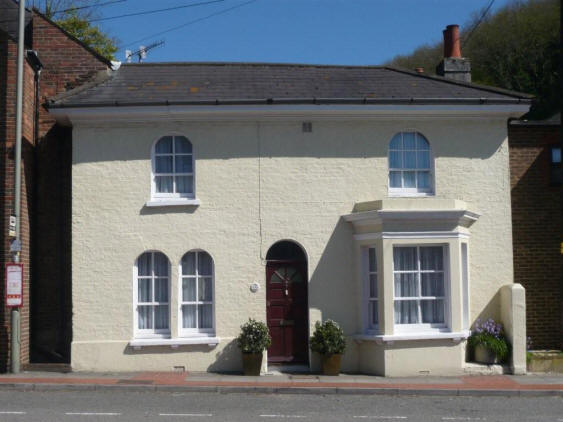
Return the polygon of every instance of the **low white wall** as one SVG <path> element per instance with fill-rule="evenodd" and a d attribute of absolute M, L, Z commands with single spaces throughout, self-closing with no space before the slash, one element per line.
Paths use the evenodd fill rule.
<path fill-rule="evenodd" d="M 525 290 L 521 284 L 511 284 L 503 286 L 500 290 L 501 308 L 501 318 L 507 338 L 512 343 L 512 351 L 511 368 L 514 374 L 526 374 L 526 313 Z"/>

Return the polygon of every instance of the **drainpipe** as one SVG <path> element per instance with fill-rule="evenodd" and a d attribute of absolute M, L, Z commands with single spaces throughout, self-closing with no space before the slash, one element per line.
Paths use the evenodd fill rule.
<path fill-rule="evenodd" d="M 15 150 L 15 157 L 14 161 L 15 169 L 14 211 L 16 219 L 16 243 L 21 246 L 21 151 L 22 147 L 21 143 L 22 133 L 23 75 L 24 46 L 25 12 L 25 0 L 19 0 L 19 16 L 17 70 L 16 105 L 16 127 Z M 20 373 L 20 313 L 17 307 L 12 308 L 11 323 L 11 373 Z M 18 263 L 20 260 L 20 251 L 16 250 L 14 253 L 14 262 Z"/>

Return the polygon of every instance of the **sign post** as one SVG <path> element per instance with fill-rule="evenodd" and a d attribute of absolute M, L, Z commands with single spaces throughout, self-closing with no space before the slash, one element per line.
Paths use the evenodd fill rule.
<path fill-rule="evenodd" d="M 17 263 L 10 263 L 6 265 L 6 274 L 5 303 L 6 307 L 12 307 L 11 320 L 11 365 L 12 373 L 19 373 L 20 369 L 20 345 L 21 341 L 20 328 L 20 316 L 19 307 L 23 306 L 23 264 Z"/>

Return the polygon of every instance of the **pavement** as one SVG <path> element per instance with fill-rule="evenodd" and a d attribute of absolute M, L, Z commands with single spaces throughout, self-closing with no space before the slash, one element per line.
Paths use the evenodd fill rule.
<path fill-rule="evenodd" d="M 0 390 L 52 391 L 57 390 L 87 390 L 196 392 L 290 394 L 363 394 L 467 396 L 554 396 L 563 397 L 563 374 L 492 375 L 470 375 L 447 377 L 424 376 L 403 378 L 394 378 L 366 375 L 344 374 L 337 376 L 326 376 L 304 373 L 276 373 L 253 377 L 234 374 L 202 373 L 194 372 L 153 372 L 115 373 L 26 371 L 15 374 L 0 374 Z"/>

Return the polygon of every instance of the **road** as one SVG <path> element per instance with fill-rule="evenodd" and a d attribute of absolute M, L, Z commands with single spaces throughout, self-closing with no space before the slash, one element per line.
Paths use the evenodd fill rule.
<path fill-rule="evenodd" d="M 563 397 L 468 397 L 361 395 L 349 395 L 243 394 L 195 393 L 76 391 L 30 392 L 0 391 L 0 422 L 52 422 L 72 422 L 77 421 L 100 422 L 152 421 L 165 422 L 216 422 L 220 421 L 239 422 L 255 421 L 266 422 L 289 421 L 315 422 L 376 421 L 485 421 L 538 421 L 563 422 Z"/>

